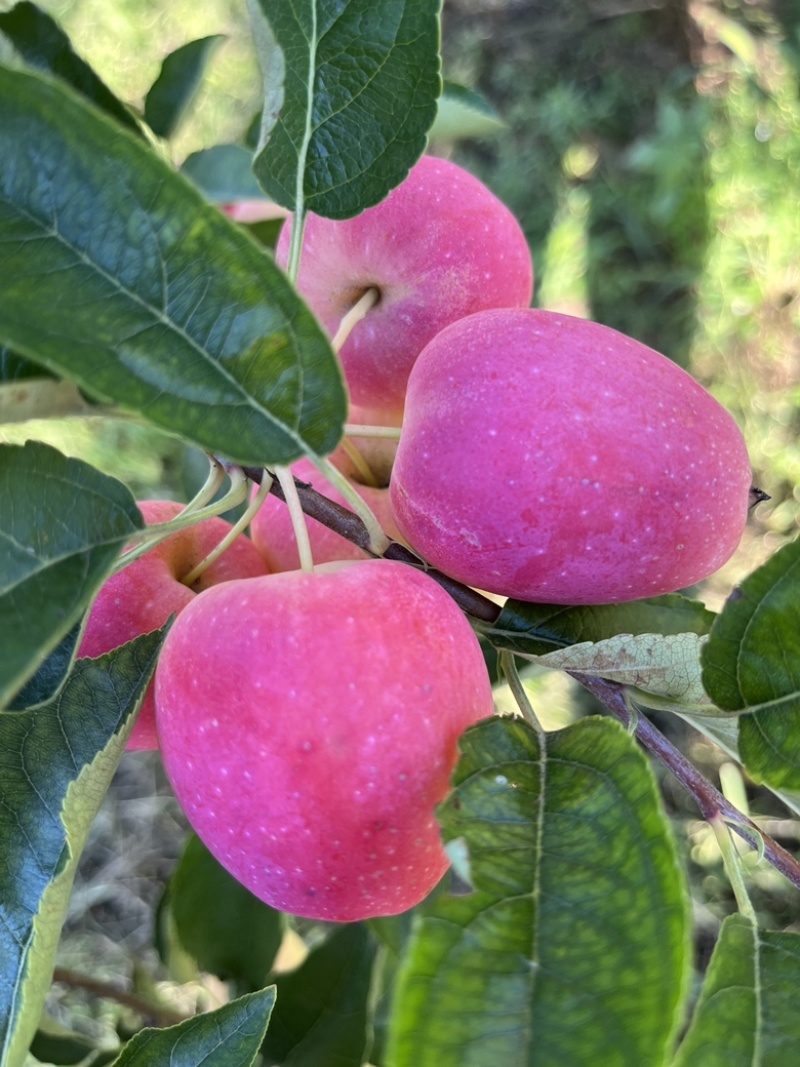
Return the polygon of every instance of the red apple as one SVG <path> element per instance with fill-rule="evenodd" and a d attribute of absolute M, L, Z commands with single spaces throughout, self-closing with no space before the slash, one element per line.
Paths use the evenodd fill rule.
<path fill-rule="evenodd" d="M 294 571 L 300 567 L 299 555 L 288 509 L 285 503 L 273 495 L 269 495 L 253 518 L 250 527 L 253 543 L 261 554 L 270 572 Z M 314 519 L 306 518 L 314 563 L 323 564 L 328 562 L 369 558 L 368 554 L 353 543 Z M 402 540 L 393 519 L 388 487 L 372 487 L 357 483 L 346 456 L 339 452 L 333 457 L 352 485 L 372 510 L 385 532 L 395 540 Z M 301 460 L 290 467 L 293 474 L 336 503 L 349 508 L 345 498 L 319 472 L 310 460 Z"/>
<path fill-rule="evenodd" d="M 433 565 L 464 583 L 529 601 L 584 604 L 624 601 L 673 591 L 703 579 L 724 563 L 736 548 L 746 520 L 751 471 L 744 440 L 732 417 L 690 376 L 667 358 L 618 332 L 589 321 L 543 311 L 505 310 L 478 313 L 447 328 L 421 354 L 410 378 L 403 432 L 392 475 L 391 498 L 397 524 L 409 544 Z"/>
<path fill-rule="evenodd" d="M 209 588 L 183 611 L 168 634 L 156 672 L 157 721 L 164 767 L 190 823 L 221 864 L 263 901 L 293 914 L 333 921 L 348 921 L 401 912 L 421 901 L 448 868 L 433 810 L 447 792 L 460 734 L 469 725 L 492 714 L 491 688 L 480 648 L 468 622 L 452 600 L 424 573 L 384 559 L 345 563 L 310 574 L 297 571 Z"/>
<path fill-rule="evenodd" d="M 92 606 L 78 655 L 96 657 L 140 635 L 161 627 L 171 615 L 181 612 L 204 588 L 234 579 L 253 578 L 267 573 L 267 567 L 251 541 L 240 535 L 220 558 L 210 565 L 193 586 L 187 587 L 181 581 L 229 532 L 231 525 L 221 518 L 210 518 L 171 536 L 108 580 L 102 587 Z M 158 744 L 155 726 L 154 690 L 150 685 L 127 745 L 129 749 L 156 749 Z M 148 524 L 164 523 L 175 517 L 183 508 L 182 504 L 170 501 L 142 501 L 137 504 Z"/>
<path fill-rule="evenodd" d="M 513 215 L 480 181 L 452 162 L 424 156 L 386 200 L 355 218 L 339 221 L 308 215 L 297 287 L 332 337 L 344 316 L 370 287 L 379 289 L 380 301 L 353 330 L 340 353 L 353 404 L 396 415 L 402 411 L 408 374 L 419 352 L 446 325 L 466 315 L 485 308 L 527 306 L 532 296 L 533 270 L 525 236 Z M 292 227 L 289 220 L 281 233 L 276 252 L 277 262 L 287 266 Z"/>

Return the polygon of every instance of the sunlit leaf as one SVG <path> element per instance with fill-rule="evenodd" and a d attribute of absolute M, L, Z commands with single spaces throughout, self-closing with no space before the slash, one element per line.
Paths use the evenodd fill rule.
<path fill-rule="evenodd" d="M 254 168 L 258 179 L 271 198 L 289 209 L 299 207 L 330 218 L 349 218 L 385 198 L 403 179 L 423 152 L 441 88 L 438 47 L 438 0 L 258 0 L 251 5 L 258 28 L 260 10 L 268 28 L 260 27 L 255 37 L 266 85 L 260 142 Z"/>
<path fill-rule="evenodd" d="M 687 900 L 668 823 L 649 766 L 624 728 L 609 720 L 590 718 L 541 739 L 519 720 L 495 719 L 469 729 L 460 742 L 463 754 L 454 775 L 454 792 L 440 810 L 444 841 L 464 841 L 474 892 L 437 898 L 420 916 L 401 975 L 387 1060 L 395 1067 L 443 1067 L 486 1064 L 534 1064 L 538 1067 L 589 1067 L 613 1062 L 618 1067 L 655 1067 L 663 1063 L 681 1019 L 689 959 Z"/>
<path fill-rule="evenodd" d="M 733 915 L 725 919 L 708 968 L 690 1027 L 671 1067 L 795 1067 L 800 1049 L 800 1015 L 796 1010 L 796 996 L 800 980 L 800 936 L 795 933 L 777 933 L 760 930 L 745 916 Z"/>

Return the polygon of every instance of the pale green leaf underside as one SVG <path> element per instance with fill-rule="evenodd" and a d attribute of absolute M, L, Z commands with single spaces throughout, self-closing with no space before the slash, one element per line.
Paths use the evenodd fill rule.
<path fill-rule="evenodd" d="M 481 1067 L 494 1063 L 528 1067 L 587 1067 L 604 1064 L 656 1067 L 663 1062 L 681 1012 L 688 965 L 688 905 L 673 843 L 649 766 L 625 731 L 612 721 L 592 718 L 546 736 L 546 754 L 542 758 L 535 733 L 518 720 L 492 720 L 464 734 L 453 794 L 440 811 L 444 839 L 466 842 L 474 893 L 440 897 L 423 910 L 400 980 L 388 1061 L 395 1067 Z"/>
<path fill-rule="evenodd" d="M 78 99 L 68 88 L 32 74 L 0 68 L 3 119 L 0 129 L 0 281 L 0 342 L 74 380 L 98 399 L 112 402 L 235 462 L 256 465 L 290 462 L 306 452 L 328 454 L 339 441 L 347 407 L 341 371 L 322 330 L 269 256 L 140 141 Z"/>
<path fill-rule="evenodd" d="M 796 1008 L 797 989 L 800 985 L 800 937 L 795 933 L 778 933 L 759 930 L 746 917 L 735 915 L 725 919 L 708 969 L 690 1028 L 671 1067 L 796 1067 L 800 1050 L 800 1015 Z"/>
<path fill-rule="evenodd" d="M 113 1067 L 155 1067 L 162 1064 L 172 1067 L 250 1067 L 257 1055 L 267 1027 L 275 998 L 274 986 L 248 994 L 217 1009 L 197 1016 L 175 1026 L 163 1029 L 145 1029 L 136 1034 L 113 1063 Z"/>
<path fill-rule="evenodd" d="M 145 635 L 98 660 L 80 660 L 57 696 L 51 702 L 26 712 L 0 712 L 0 841 L 2 849 L 0 868 L 0 1067 L 21 1067 L 43 1007 L 74 874 L 86 837 L 121 755 L 161 647 L 161 632 Z"/>
<path fill-rule="evenodd" d="M 307 210 L 331 218 L 349 218 L 383 199 L 405 176 L 424 150 L 441 88 L 438 17 L 441 0 L 257 0 L 274 39 L 261 44 L 267 100 L 254 172 L 268 194 L 285 208 Z M 276 115 L 276 85 L 284 77 L 280 112 Z M 284 67 L 276 73 L 281 56 Z"/>
<path fill-rule="evenodd" d="M 142 517 L 128 488 L 80 460 L 65 457 L 54 448 L 30 441 L 25 446 L 0 445 L 0 707 L 4 707 L 76 621 L 109 572 L 124 542 L 143 526 Z"/>

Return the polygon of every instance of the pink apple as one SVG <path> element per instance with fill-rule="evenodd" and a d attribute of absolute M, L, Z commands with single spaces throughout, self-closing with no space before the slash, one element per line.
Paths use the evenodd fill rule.
<path fill-rule="evenodd" d="M 392 477 L 391 498 L 397 524 L 409 544 L 433 565 L 466 584 L 529 601 L 584 604 L 624 601 L 673 591 L 703 579 L 724 563 L 736 548 L 746 520 L 751 471 L 743 438 L 733 419 L 708 392 L 670 360 L 630 338 L 596 323 L 545 311 L 505 310 L 478 313 L 447 328 L 420 355 L 409 382 L 405 420 Z"/>
<path fill-rule="evenodd" d="M 253 542 L 272 573 L 298 569 L 300 564 L 296 541 L 286 504 L 273 495 L 269 495 L 251 522 L 250 528 Z M 369 555 L 356 545 L 314 519 L 308 518 L 307 523 L 314 562 L 320 564 L 340 560 L 366 559 Z M 379 488 L 357 484 L 345 456 L 336 452 L 337 466 L 347 475 L 351 483 L 373 512 L 386 533 L 395 540 L 402 540 L 393 519 L 388 487 Z M 293 474 L 336 503 L 350 508 L 344 498 L 318 471 L 310 461 L 302 460 L 290 467 Z"/>
<path fill-rule="evenodd" d="M 468 725 L 492 714 L 492 694 L 480 647 L 468 623 L 453 601 L 424 573 L 384 559 L 344 563 L 312 574 L 297 571 L 209 588 L 182 612 L 167 637 L 156 673 L 157 720 L 163 762 L 177 797 L 194 829 L 219 861 L 254 894 L 274 907 L 303 916 L 339 922 L 398 913 L 420 902 L 448 868 L 433 810 L 447 793 L 460 735 Z"/>
<path fill-rule="evenodd" d="M 204 588 L 234 579 L 253 578 L 267 573 L 267 568 L 253 544 L 244 536 L 239 536 L 220 558 L 211 564 L 191 588 L 180 582 L 226 535 L 232 527 L 222 518 L 211 518 L 173 535 L 109 579 L 102 587 L 92 606 L 78 655 L 96 657 L 140 635 L 161 627 L 171 615 L 181 612 Z M 127 745 L 128 749 L 156 749 L 158 745 L 155 727 L 154 690 L 150 685 Z M 138 505 L 148 525 L 162 523 L 176 517 L 184 505 L 170 501 L 142 501 Z"/>
<path fill-rule="evenodd" d="M 419 352 L 446 325 L 470 313 L 487 308 L 528 306 L 532 295 L 533 269 L 525 236 L 513 215 L 480 181 L 452 162 L 424 156 L 385 201 L 344 222 L 309 215 L 304 234 L 298 288 L 332 337 L 344 316 L 370 287 L 378 288 L 381 300 L 353 330 L 340 353 L 353 404 L 396 414 L 402 410 L 408 374 Z M 289 220 L 281 234 L 275 254 L 282 267 L 287 265 L 291 233 Z"/>

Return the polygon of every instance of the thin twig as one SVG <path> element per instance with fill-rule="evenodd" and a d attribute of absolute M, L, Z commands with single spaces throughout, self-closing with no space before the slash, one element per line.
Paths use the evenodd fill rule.
<path fill-rule="evenodd" d="M 175 1011 L 165 1006 L 154 1004 L 136 995 L 122 991 L 110 984 L 65 968 L 56 967 L 53 976 L 53 981 L 82 989 L 100 998 L 112 1000 L 124 1006 L 132 1009 L 145 1018 L 156 1020 L 160 1026 L 168 1026 L 182 1022 L 191 1017 Z"/>
<path fill-rule="evenodd" d="M 763 844 L 763 852 L 769 862 L 797 887 L 800 888 L 800 863 L 761 828 L 731 804 L 644 715 L 640 715 L 635 726 L 635 736 L 678 780 L 695 800 L 703 818 L 709 821 L 721 815 L 736 833 L 751 845 L 760 839 Z M 629 725 L 630 717 L 623 685 L 576 672 L 568 672 L 590 692 L 624 725 Z"/>

